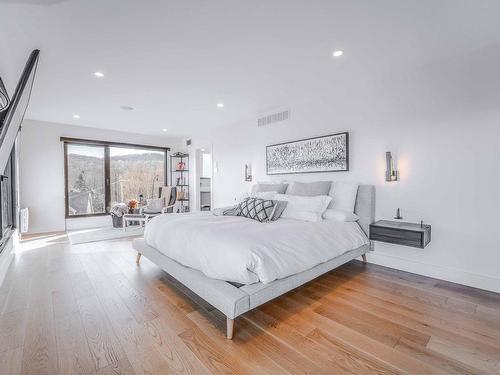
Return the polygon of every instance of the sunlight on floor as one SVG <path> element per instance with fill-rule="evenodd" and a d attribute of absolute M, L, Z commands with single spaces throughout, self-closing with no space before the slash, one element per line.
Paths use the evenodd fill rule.
<path fill-rule="evenodd" d="M 48 235 L 22 240 L 21 239 L 20 243 L 15 252 L 17 253 L 21 253 L 25 252 L 46 247 L 54 243 L 65 241 L 67 240 L 67 233 L 59 233 L 57 234 Z"/>

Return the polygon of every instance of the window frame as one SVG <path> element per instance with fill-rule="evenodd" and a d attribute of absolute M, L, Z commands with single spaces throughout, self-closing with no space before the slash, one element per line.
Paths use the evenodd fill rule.
<path fill-rule="evenodd" d="M 0 253 L 2 253 L 6 245 L 14 233 L 17 226 L 16 211 L 17 213 L 17 190 L 16 167 L 16 146 L 14 145 L 11 151 L 9 159 L 10 163 L 10 177 L 11 181 L 10 190 L 11 207 L 10 212 L 12 223 L 4 232 L 3 223 L 2 210 L 3 208 L 0 199 Z M 10 178 L 4 176 L 2 170 L 1 178 Z M 2 187 L 0 183 L 0 198 L 2 191 Z"/>
<path fill-rule="evenodd" d="M 135 148 L 145 150 L 159 151 L 164 153 L 164 185 L 168 185 L 168 153 L 170 149 L 169 147 L 165 147 L 128 143 L 94 140 L 75 138 L 61 137 L 59 141 L 63 142 L 64 154 L 64 172 L 65 194 L 65 218 L 67 219 L 104 216 L 109 215 L 111 201 L 110 154 L 110 147 Z M 69 206 L 68 165 L 68 145 L 72 144 L 77 145 L 100 146 L 104 147 L 104 172 L 105 194 L 105 212 L 100 213 L 73 215 L 69 215 Z"/>

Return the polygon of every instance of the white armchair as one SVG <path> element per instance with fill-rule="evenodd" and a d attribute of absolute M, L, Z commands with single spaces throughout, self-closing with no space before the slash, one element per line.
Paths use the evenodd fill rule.
<path fill-rule="evenodd" d="M 145 216 L 149 219 L 155 216 L 162 214 L 167 213 L 170 208 L 173 208 L 176 202 L 177 195 L 177 191 L 176 187 L 168 186 L 163 186 L 160 190 L 159 198 L 148 199 L 146 205 L 139 208 L 139 213 Z"/>

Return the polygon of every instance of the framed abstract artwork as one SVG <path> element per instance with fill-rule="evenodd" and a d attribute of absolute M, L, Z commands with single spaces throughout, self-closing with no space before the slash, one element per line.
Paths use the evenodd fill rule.
<path fill-rule="evenodd" d="M 284 143 L 266 146 L 266 171 L 268 175 L 300 173 L 329 172 L 349 171 L 349 136 L 348 132 L 341 133 L 317 137 Z"/>

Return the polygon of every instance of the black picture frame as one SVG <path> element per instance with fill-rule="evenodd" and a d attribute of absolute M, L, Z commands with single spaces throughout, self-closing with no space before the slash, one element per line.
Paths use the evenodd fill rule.
<path fill-rule="evenodd" d="M 325 135 L 314 137 L 291 141 L 275 144 L 270 145 L 266 146 L 266 175 L 283 175 L 287 174 L 308 173 L 316 173 L 339 172 L 345 172 L 349 171 L 349 132 L 340 132 L 342 133 L 337 133 Z M 334 169 L 310 170 L 293 171 L 275 172 L 270 171 L 270 167 L 269 152 L 270 148 L 274 148 L 280 146 L 290 145 L 307 141 L 311 141 L 324 138 L 329 138 L 338 137 L 343 135 L 345 138 L 345 168 L 338 169 Z"/>

